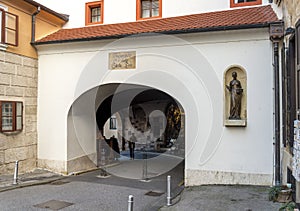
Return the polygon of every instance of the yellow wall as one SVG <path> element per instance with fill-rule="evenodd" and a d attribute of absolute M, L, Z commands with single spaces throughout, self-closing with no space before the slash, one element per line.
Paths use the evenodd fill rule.
<path fill-rule="evenodd" d="M 8 46 L 7 51 L 10 52 L 26 56 L 33 58 L 37 58 L 37 53 L 34 47 L 30 44 L 31 42 L 32 15 L 37 9 L 36 7 L 23 1 L 18 0 L 12 1 L 0 1 L 0 4 L 8 7 L 8 12 L 18 15 L 19 19 L 19 43 L 17 47 L 12 46 Z M 47 35 L 52 33 L 60 29 L 64 23 L 64 21 L 42 10 L 36 17 L 36 40 Z"/>

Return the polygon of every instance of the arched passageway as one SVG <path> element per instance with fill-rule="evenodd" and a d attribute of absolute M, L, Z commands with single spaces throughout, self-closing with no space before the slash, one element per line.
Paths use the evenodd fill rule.
<path fill-rule="evenodd" d="M 80 96 L 73 104 L 70 109 L 68 117 L 68 170 L 75 171 L 98 167 L 103 168 L 105 167 L 108 172 L 117 176 L 129 178 L 140 179 L 147 177 L 156 177 L 181 166 L 179 171 L 183 179 L 185 148 L 185 124 L 184 111 L 182 107 L 173 97 L 162 91 L 154 88 L 140 85 L 130 84 L 121 84 L 114 83 L 110 84 L 105 84 L 91 89 Z"/>
<path fill-rule="evenodd" d="M 107 168 L 107 171 L 118 176 L 140 179 L 158 176 L 171 170 L 180 164 L 181 166 L 181 174 L 183 174 L 184 142 L 184 111 L 180 104 L 172 97 L 164 92 L 150 87 L 125 84 L 118 84 L 117 89 L 113 83 L 112 88 L 113 92 L 101 101 L 100 105 L 96 109 L 96 120 L 98 128 L 97 149 L 97 166 L 102 167 L 108 164 L 118 164 L 111 168 Z M 101 92 L 101 85 L 98 91 Z"/>

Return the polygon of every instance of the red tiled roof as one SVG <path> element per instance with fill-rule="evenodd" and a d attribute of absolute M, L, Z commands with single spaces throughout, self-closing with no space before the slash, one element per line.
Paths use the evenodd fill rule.
<path fill-rule="evenodd" d="M 35 42 L 35 44 L 40 44 L 64 42 L 90 40 L 125 37 L 126 36 L 147 33 L 176 33 L 195 32 L 206 31 L 221 30 L 247 28 L 264 27 L 269 25 L 270 23 L 278 21 L 278 19 L 271 6 L 261 6 L 259 7 L 255 7 L 213 12 L 167 18 L 155 19 L 143 21 L 131 22 L 115 24 L 100 25 L 78 28 L 66 29 L 62 29 Z"/>

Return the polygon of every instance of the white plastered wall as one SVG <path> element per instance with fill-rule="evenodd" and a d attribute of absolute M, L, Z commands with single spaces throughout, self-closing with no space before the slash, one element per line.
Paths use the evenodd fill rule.
<path fill-rule="evenodd" d="M 209 2 L 206 0 L 191 0 L 187 1 L 175 0 L 162 0 L 162 18 L 202 13 L 225 10 L 230 10 L 230 0 L 210 0 Z M 88 0 L 63 0 L 65 1 L 57 0 L 38 0 L 38 2 L 60 13 L 69 15 L 69 22 L 63 27 L 68 28 L 81 27 L 85 26 L 85 2 L 93 2 Z M 120 23 L 127 22 L 132 22 L 136 21 L 136 0 L 103 0 L 104 4 L 103 20 L 104 24 Z M 269 5 L 269 0 L 262 0 L 262 5 Z"/>
<path fill-rule="evenodd" d="M 246 30 L 182 35 L 177 37 L 160 35 L 144 37 L 133 37 L 112 41 L 103 41 L 43 46 L 38 46 L 39 52 L 39 69 L 38 130 L 39 134 L 38 155 L 40 163 L 48 163 L 50 167 L 58 163 L 63 163 L 57 171 L 67 171 L 65 162 L 72 157 L 67 157 L 67 118 L 70 107 L 79 96 L 89 90 L 102 84 L 117 83 L 125 83 L 143 85 L 160 89 L 176 99 L 183 107 L 185 111 L 186 157 L 185 163 L 186 185 L 193 185 L 213 183 L 234 184 L 272 184 L 273 148 L 273 114 L 272 46 L 269 40 L 267 29 Z M 229 128 L 223 126 L 223 73 L 232 65 L 242 66 L 247 71 L 247 116 L 247 128 Z M 137 68 L 130 70 L 108 70 L 108 52 L 136 51 Z M 87 151 L 96 152 L 96 146 L 91 144 Z M 73 152 L 73 157 L 80 156 L 80 152 Z M 89 142 L 95 141 L 90 138 Z"/>

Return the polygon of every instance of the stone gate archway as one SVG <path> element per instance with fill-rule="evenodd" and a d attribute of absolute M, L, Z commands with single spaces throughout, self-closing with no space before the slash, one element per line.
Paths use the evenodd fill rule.
<path fill-rule="evenodd" d="M 131 84 L 118 84 L 114 83 L 100 86 L 90 90 L 79 97 L 73 104 L 70 110 L 68 120 L 68 163 L 69 171 L 78 171 L 83 169 L 92 168 L 114 163 L 120 167 L 111 169 L 111 173 L 119 176 L 140 179 L 145 177 L 145 171 L 144 164 L 140 162 L 146 158 L 148 162 L 147 166 L 153 170 L 148 173 L 148 177 L 152 177 L 157 176 L 171 170 L 184 160 L 185 143 L 184 122 L 184 111 L 182 106 L 172 97 L 166 93 L 157 89 L 151 87 Z M 116 133 L 116 138 L 124 143 L 118 146 L 120 153 L 114 148 L 109 140 L 110 137 L 106 137 L 106 142 L 103 136 L 108 128 L 105 129 L 105 125 L 116 112 L 118 114 L 117 123 L 117 128 L 112 128 Z M 136 134 L 137 139 L 135 151 L 135 161 L 129 162 L 129 156 L 128 141 L 132 134 Z M 125 171 L 121 168 L 132 169 L 129 171 Z M 90 118 L 92 114 L 94 111 L 94 117 Z"/>

